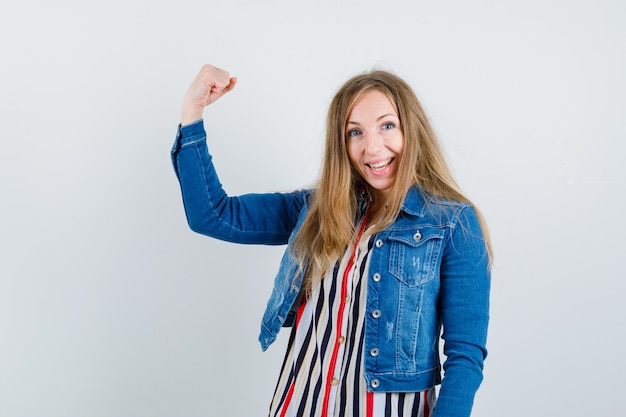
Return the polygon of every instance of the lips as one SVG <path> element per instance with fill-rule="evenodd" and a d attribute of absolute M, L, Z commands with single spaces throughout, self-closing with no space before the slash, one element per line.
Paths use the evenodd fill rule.
<path fill-rule="evenodd" d="M 378 171 L 385 169 L 394 159 L 395 158 L 390 158 L 386 160 L 384 160 L 379 162 L 366 164 L 367 166 L 373 170 Z"/>

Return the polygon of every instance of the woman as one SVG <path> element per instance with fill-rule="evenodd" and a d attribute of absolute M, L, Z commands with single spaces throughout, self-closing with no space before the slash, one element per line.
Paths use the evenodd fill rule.
<path fill-rule="evenodd" d="M 192 83 L 183 102 L 180 128 L 171 155 L 180 183 L 189 225 L 194 231 L 231 242 L 263 244 L 287 244 L 261 326 L 260 342 L 264 350 L 271 344 L 282 326 L 292 326 L 288 348 L 270 408 L 270 416 L 470 416 L 474 395 L 481 382 L 489 314 L 490 246 L 487 231 L 479 212 L 461 192 L 444 161 L 437 139 L 412 89 L 402 80 L 389 72 L 375 71 L 355 76 L 342 86 L 330 104 L 321 179 L 314 190 L 229 197 L 221 187 L 207 148 L 202 116 L 204 108 L 235 87 L 237 79 L 220 69 L 206 64 Z M 441 377 L 439 339 L 444 341 L 445 360 Z M 441 383 L 438 399 L 434 388 Z"/>

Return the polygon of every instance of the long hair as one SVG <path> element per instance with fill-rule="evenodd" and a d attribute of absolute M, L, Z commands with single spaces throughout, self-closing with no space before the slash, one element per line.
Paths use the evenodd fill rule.
<path fill-rule="evenodd" d="M 363 188 L 371 194 L 368 184 L 352 166 L 348 155 L 346 130 L 347 122 L 355 102 L 360 95 L 368 91 L 378 91 L 386 95 L 397 111 L 404 140 L 404 148 L 399 160 L 394 183 L 390 191 L 385 212 L 380 220 L 368 233 L 374 234 L 390 225 L 397 217 L 409 188 L 416 185 L 431 196 L 472 204 L 470 200 L 462 193 L 447 164 L 437 138 L 419 101 L 410 86 L 398 76 L 386 71 L 376 70 L 357 75 L 345 82 L 331 101 L 327 117 L 325 147 L 321 174 L 318 186 L 313 194 L 308 213 L 292 244 L 292 254 L 304 274 L 303 287 L 308 292 L 337 261 L 343 254 L 354 235 L 358 213 L 358 195 Z M 487 226 L 480 211 L 474 206 L 479 219 L 488 253 L 491 259 L 491 245 Z"/>

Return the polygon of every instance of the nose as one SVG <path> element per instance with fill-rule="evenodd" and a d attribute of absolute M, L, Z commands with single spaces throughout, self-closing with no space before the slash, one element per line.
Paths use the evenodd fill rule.
<path fill-rule="evenodd" d="M 367 154 L 374 155 L 380 152 L 383 148 L 383 139 L 381 135 L 377 132 L 373 132 L 365 135 L 365 150 Z"/>

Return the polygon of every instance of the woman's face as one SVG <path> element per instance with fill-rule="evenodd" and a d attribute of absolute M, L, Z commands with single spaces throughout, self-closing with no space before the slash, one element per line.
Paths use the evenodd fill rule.
<path fill-rule="evenodd" d="M 353 166 L 372 188 L 378 201 L 385 201 L 394 183 L 400 158 L 403 152 L 404 140 L 398 115 L 393 105 L 384 93 L 374 90 L 362 93 L 356 100 L 348 119 L 347 125 L 348 155 Z"/>

